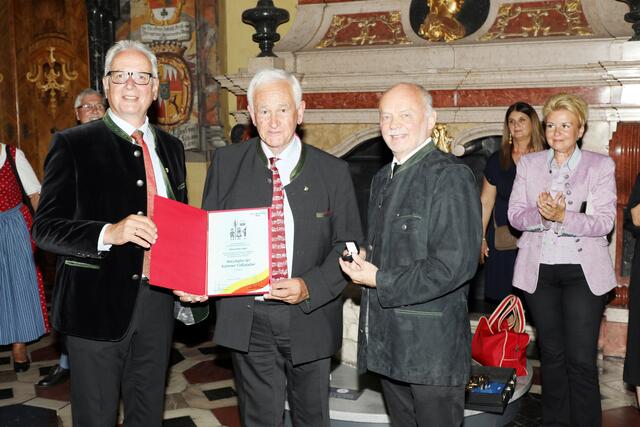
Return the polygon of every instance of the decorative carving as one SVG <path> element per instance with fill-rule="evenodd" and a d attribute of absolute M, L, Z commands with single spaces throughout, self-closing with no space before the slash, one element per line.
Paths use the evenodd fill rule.
<path fill-rule="evenodd" d="M 78 75 L 69 65 L 69 56 L 64 53 L 57 58 L 53 55 L 57 47 L 49 46 L 44 50 L 37 50 L 31 56 L 32 61 L 30 65 L 31 71 L 27 72 L 26 79 L 30 82 L 34 84 L 41 97 L 49 99 L 49 111 L 54 118 L 56 114 L 58 98 L 64 98 L 68 92 L 70 82 L 77 79 Z"/>
<path fill-rule="evenodd" d="M 448 133 L 448 128 L 446 124 L 442 124 L 438 123 L 434 128 L 431 136 L 437 148 L 444 152 L 449 153 L 451 152 L 451 144 L 455 138 L 450 137 Z"/>
<path fill-rule="evenodd" d="M 159 94 L 157 102 L 157 117 L 159 124 L 172 128 L 188 121 L 191 112 L 192 102 L 192 79 L 188 66 L 183 58 L 183 54 L 186 48 L 178 41 L 172 42 L 159 42 L 151 44 L 151 49 L 156 55 L 158 60 L 159 86 Z"/>
<path fill-rule="evenodd" d="M 634 31 L 634 35 L 628 40 L 633 41 L 640 41 L 640 0 L 617 0 L 625 3 L 630 7 L 630 11 L 623 16 L 625 21 L 633 24 L 632 27 Z"/>
<path fill-rule="evenodd" d="M 390 11 L 388 12 L 382 12 L 364 13 L 344 15 L 334 15 L 330 26 L 322 40 L 317 44 L 316 48 L 322 48 L 344 46 L 411 44 L 402 28 L 400 11 Z"/>
<path fill-rule="evenodd" d="M 480 41 L 511 38 L 545 37 L 558 36 L 587 36 L 593 34 L 588 25 L 582 9 L 580 0 L 558 0 L 556 1 L 548 1 L 542 4 L 538 2 L 524 3 L 505 3 L 500 6 L 498 16 L 490 31 L 481 37 Z"/>
<path fill-rule="evenodd" d="M 419 30 L 418 34 L 425 39 L 433 42 L 442 41 L 449 42 L 457 40 L 465 36 L 465 27 L 454 17 L 460 12 L 465 0 L 427 0 L 429 8 L 429 12 Z"/>
<path fill-rule="evenodd" d="M 163 26 L 173 25 L 180 22 L 182 7 L 184 6 L 185 0 L 147 0 L 148 6 L 148 20 L 152 25 Z"/>
<path fill-rule="evenodd" d="M 261 51 L 258 57 L 277 57 L 273 52 L 274 43 L 280 40 L 280 36 L 276 31 L 277 27 L 289 20 L 289 13 L 287 10 L 275 7 L 272 0 L 259 0 L 255 8 L 245 10 L 242 15 L 242 21 L 253 26 L 256 30 L 251 39 L 258 44 Z"/>

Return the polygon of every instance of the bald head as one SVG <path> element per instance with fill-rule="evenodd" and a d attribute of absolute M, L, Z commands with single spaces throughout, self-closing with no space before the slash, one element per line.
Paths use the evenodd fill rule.
<path fill-rule="evenodd" d="M 432 107 L 432 99 L 429 93 L 421 86 L 409 83 L 400 83 L 393 86 L 384 93 L 379 102 L 379 111 L 381 134 L 397 160 L 403 161 L 413 150 L 426 141 L 436 123 L 436 114 Z"/>

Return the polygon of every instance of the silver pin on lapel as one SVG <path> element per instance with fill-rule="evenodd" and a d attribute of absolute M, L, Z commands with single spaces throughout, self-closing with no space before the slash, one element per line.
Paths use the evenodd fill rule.
<path fill-rule="evenodd" d="M 308 186 L 304 186 L 303 190 L 306 192 L 309 191 L 309 187 Z"/>

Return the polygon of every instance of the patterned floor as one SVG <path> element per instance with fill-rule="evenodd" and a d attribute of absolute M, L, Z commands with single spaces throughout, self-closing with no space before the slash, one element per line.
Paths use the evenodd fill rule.
<path fill-rule="evenodd" d="M 230 361 L 227 354 L 208 339 L 210 335 L 210 325 L 194 329 L 178 328 L 172 354 L 170 374 L 166 395 L 165 427 L 239 426 L 235 389 Z M 33 366 L 28 372 L 17 374 L 13 371 L 9 348 L 0 346 L 0 427 L 36 427 L 71 426 L 71 406 L 69 402 L 69 383 L 49 388 L 41 388 L 34 385 L 57 361 L 58 354 L 52 337 L 48 336 L 28 346 Z M 640 411 L 635 408 L 633 393 L 627 389 L 622 381 L 622 360 L 608 358 L 600 362 L 602 372 L 600 378 L 605 427 L 625 427 L 640 426 Z M 520 411 L 511 426 L 522 426 L 531 427 L 540 425 L 540 389 L 537 371 L 538 362 L 534 360 L 534 384 L 529 394 L 523 399 Z"/>

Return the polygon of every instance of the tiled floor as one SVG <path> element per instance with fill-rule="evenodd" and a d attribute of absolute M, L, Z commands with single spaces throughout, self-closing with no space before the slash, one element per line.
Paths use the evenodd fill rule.
<path fill-rule="evenodd" d="M 165 427 L 239 426 L 235 389 L 230 361 L 226 353 L 209 340 L 209 330 L 206 326 L 198 329 L 177 328 L 166 398 Z M 0 427 L 28 427 L 71 426 L 71 406 L 69 402 L 69 385 L 65 384 L 47 389 L 33 385 L 57 362 L 57 353 L 52 337 L 46 337 L 28 346 L 33 365 L 27 373 L 14 374 L 9 348 L 0 346 Z M 604 427 L 627 427 L 640 426 L 640 412 L 635 408 L 633 393 L 622 383 L 622 360 L 608 358 L 601 361 L 602 372 L 600 378 L 602 405 L 604 412 Z M 529 394 L 523 399 L 520 411 L 511 426 L 540 426 L 540 389 L 537 372 L 538 363 L 534 360 L 534 384 Z"/>

